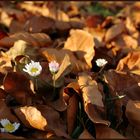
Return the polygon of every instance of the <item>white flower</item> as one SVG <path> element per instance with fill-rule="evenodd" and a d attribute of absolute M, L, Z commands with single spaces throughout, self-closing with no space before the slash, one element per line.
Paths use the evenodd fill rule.
<path fill-rule="evenodd" d="M 49 71 L 50 69 L 51 73 L 55 73 L 58 72 L 59 68 L 59 63 L 58 63 L 55 61 L 51 61 L 49 64 Z"/>
<path fill-rule="evenodd" d="M 1 132 L 6 132 L 13 133 L 14 132 L 19 128 L 20 124 L 21 123 L 14 122 L 13 124 L 7 119 L 1 119 L 0 122 L 3 127 L 4 128 L 0 128 Z"/>
<path fill-rule="evenodd" d="M 31 60 L 31 63 L 25 65 L 25 68 L 23 68 L 23 71 L 27 72 L 30 76 L 36 77 L 37 76 L 41 73 L 42 69 L 42 68 L 39 62 L 35 62 Z"/>
<path fill-rule="evenodd" d="M 100 59 L 102 58 L 98 59 L 97 58 L 96 63 L 98 67 L 102 67 L 108 63 L 105 59 Z"/>

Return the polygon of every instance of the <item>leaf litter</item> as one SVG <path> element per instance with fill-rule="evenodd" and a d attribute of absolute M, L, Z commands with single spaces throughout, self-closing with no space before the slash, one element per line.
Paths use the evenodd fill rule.
<path fill-rule="evenodd" d="M 0 138 L 24 139 L 25 138 L 65 138 L 88 139 L 104 138 L 109 139 L 117 139 L 140 138 L 140 121 L 139 117 L 140 113 L 140 68 L 139 64 L 140 28 L 139 13 L 140 15 L 140 2 L 134 2 L 76 2 L 72 1 L 68 2 L 38 1 L 22 1 L 12 2 L 4 1 L 0 3 L 0 95 L 0 121 L 6 119 L 13 123 L 20 123 L 20 127 L 12 133 L 1 131 L 8 127 L 8 130 L 13 129 L 8 125 L 4 128 L 0 127 Z M 49 63 L 56 61 L 59 66 L 55 72 L 50 71 Z M 51 68 L 56 70 L 56 63 L 54 63 Z M 26 72 L 22 69 L 29 68 Z M 100 59 L 100 65 L 97 63 Z"/>

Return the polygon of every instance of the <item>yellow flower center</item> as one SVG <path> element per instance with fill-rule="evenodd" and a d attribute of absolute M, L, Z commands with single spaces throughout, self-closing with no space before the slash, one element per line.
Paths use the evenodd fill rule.
<path fill-rule="evenodd" d="M 38 69 L 36 68 L 32 68 L 31 71 L 33 73 L 38 71 Z"/>
<path fill-rule="evenodd" d="M 12 131 L 16 128 L 12 125 L 14 124 L 9 123 L 4 126 L 4 127 L 8 132 L 11 131 Z"/>

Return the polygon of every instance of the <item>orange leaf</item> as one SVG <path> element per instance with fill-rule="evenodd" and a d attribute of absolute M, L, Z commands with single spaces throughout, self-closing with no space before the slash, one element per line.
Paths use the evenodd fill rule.
<path fill-rule="evenodd" d="M 53 131 L 58 136 L 63 136 L 67 138 L 68 138 L 68 136 L 65 132 L 65 128 L 61 121 L 59 113 L 50 107 L 49 107 L 45 105 L 38 105 L 37 107 L 31 106 L 18 107 L 14 109 L 14 110 L 16 114 L 25 126 L 31 128 L 33 127 L 34 128 L 45 131 Z"/>
<path fill-rule="evenodd" d="M 119 62 L 116 69 L 117 71 L 121 71 L 130 72 L 135 74 L 140 75 L 140 51 L 136 51 L 128 53 L 128 55 L 119 61 Z"/>
<path fill-rule="evenodd" d="M 88 65 L 90 69 L 92 66 L 91 62 L 93 58 L 95 53 L 94 51 L 94 47 L 93 36 L 86 31 L 80 30 L 76 29 L 78 30 L 71 30 L 70 32 L 70 36 L 65 43 L 64 48 L 64 49 L 71 50 L 73 52 L 75 52 L 75 54 L 79 59 L 85 61 Z"/>
<path fill-rule="evenodd" d="M 84 104 L 85 111 L 92 122 L 93 121 L 95 123 L 105 124 L 106 125 L 110 125 L 110 122 L 105 119 L 105 114 L 104 105 L 102 99 L 102 95 L 98 88 L 98 85 L 96 81 L 91 78 L 88 74 L 84 73 L 83 73 L 79 76 L 78 81 L 79 85 L 82 91 L 83 100 Z"/>

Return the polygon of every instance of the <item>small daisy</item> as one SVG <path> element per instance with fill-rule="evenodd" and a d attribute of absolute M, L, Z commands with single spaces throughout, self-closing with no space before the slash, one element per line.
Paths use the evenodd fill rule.
<path fill-rule="evenodd" d="M 15 132 L 19 127 L 20 125 L 21 124 L 16 122 L 12 123 L 7 119 L 1 119 L 0 122 L 3 127 L 4 128 L 0 128 L 1 132 L 7 132 L 12 133 Z"/>
<path fill-rule="evenodd" d="M 98 59 L 97 58 L 96 63 L 98 67 L 102 67 L 108 63 L 105 59 L 100 59 L 102 58 Z"/>
<path fill-rule="evenodd" d="M 49 64 L 49 68 L 50 72 L 54 74 L 58 72 L 59 68 L 59 63 L 58 63 L 55 61 L 51 61 Z"/>
<path fill-rule="evenodd" d="M 39 62 L 35 62 L 31 60 L 31 63 L 25 65 L 25 68 L 23 68 L 23 71 L 26 72 L 31 76 L 36 77 L 37 76 L 41 73 L 42 69 L 42 68 Z"/>

